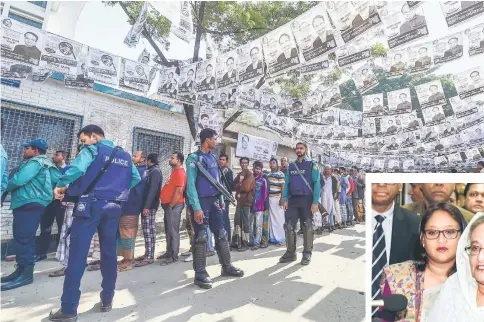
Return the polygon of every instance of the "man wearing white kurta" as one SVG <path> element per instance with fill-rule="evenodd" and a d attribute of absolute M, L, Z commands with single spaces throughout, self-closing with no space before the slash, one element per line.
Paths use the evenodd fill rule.
<path fill-rule="evenodd" d="M 267 175 L 267 179 L 269 188 L 269 217 L 268 221 L 269 231 L 269 242 L 281 245 L 285 244 L 285 234 L 284 227 L 285 217 L 283 205 L 282 192 L 284 187 L 285 175 L 279 168 L 277 159 L 274 158 L 270 160 L 270 165 L 271 173 Z"/>
<path fill-rule="evenodd" d="M 321 196 L 321 203 L 326 210 L 328 211 L 329 215 L 329 227 L 330 231 L 334 229 L 334 195 L 333 191 L 337 188 L 332 186 L 336 180 L 332 177 L 332 168 L 327 164 L 324 168 L 322 180 L 321 185 L 322 183 Z M 324 221 L 327 222 L 327 220 L 325 217 Z"/>

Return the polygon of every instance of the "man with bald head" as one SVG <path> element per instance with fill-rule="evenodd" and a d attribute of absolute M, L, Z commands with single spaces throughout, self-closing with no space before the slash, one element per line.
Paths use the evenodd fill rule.
<path fill-rule="evenodd" d="M 408 210 L 415 212 L 419 215 L 422 215 L 430 204 L 444 202 L 449 202 L 450 197 L 452 193 L 455 189 L 455 183 L 423 183 L 418 185 L 423 195 L 423 200 L 404 205 L 403 207 Z M 463 215 L 467 223 L 469 223 L 474 214 L 473 213 L 458 206 L 454 205 Z"/>

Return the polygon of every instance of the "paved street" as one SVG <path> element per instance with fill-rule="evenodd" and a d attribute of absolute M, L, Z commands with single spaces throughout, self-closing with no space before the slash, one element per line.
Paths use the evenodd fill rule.
<path fill-rule="evenodd" d="M 320 236 L 316 236 L 312 261 L 309 266 L 300 266 L 302 237 L 298 236 L 298 261 L 290 264 L 279 264 L 278 259 L 285 250 L 274 246 L 256 251 L 232 252 L 235 265 L 245 270 L 245 276 L 240 279 L 219 277 L 220 269 L 217 256 L 208 257 L 208 271 L 214 280 L 214 287 L 210 290 L 201 290 L 192 285 L 193 276 L 192 263 L 179 262 L 162 268 L 157 261 L 151 265 L 118 274 L 118 278 L 113 310 L 108 313 L 100 313 L 98 304 L 101 279 L 100 272 L 86 272 L 82 281 L 82 295 L 79 310 L 79 321 L 205 321 L 223 322 L 254 321 L 303 321 L 360 322 L 364 320 L 364 224 L 352 228 L 334 231 L 330 236 L 327 232 Z M 63 278 L 49 278 L 48 274 L 61 266 L 53 258 L 36 264 L 34 284 L 1 294 L 1 321 L 48 321 L 47 317 L 50 309 L 59 307 Z M 12 271 L 14 264 L 2 262 L 2 277 Z M 144 244 L 142 239 L 137 239 L 136 255 L 143 254 Z M 164 237 L 159 237 L 156 250 L 159 255 L 164 248 Z M 185 233 L 181 245 L 183 251 L 190 247 Z"/>

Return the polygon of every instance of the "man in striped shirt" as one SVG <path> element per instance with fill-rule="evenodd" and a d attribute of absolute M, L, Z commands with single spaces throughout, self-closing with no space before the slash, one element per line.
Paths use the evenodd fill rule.
<path fill-rule="evenodd" d="M 273 157 L 270 161 L 270 165 L 271 173 L 267 174 L 267 178 L 269 189 L 269 242 L 283 246 L 285 242 L 284 222 L 285 222 L 282 193 L 285 181 L 285 176 L 283 172 L 279 170 L 278 160 Z"/>

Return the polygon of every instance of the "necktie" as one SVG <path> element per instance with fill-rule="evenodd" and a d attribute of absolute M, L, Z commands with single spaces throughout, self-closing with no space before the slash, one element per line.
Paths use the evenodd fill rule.
<path fill-rule="evenodd" d="M 383 268 L 387 263 L 386 247 L 385 242 L 385 237 L 383 229 L 382 224 L 385 219 L 382 215 L 375 216 L 377 224 L 373 233 L 372 263 L 372 300 L 379 299 L 380 295 L 380 281 L 383 270 Z M 372 313 L 375 314 L 378 310 L 377 306 Z"/>

